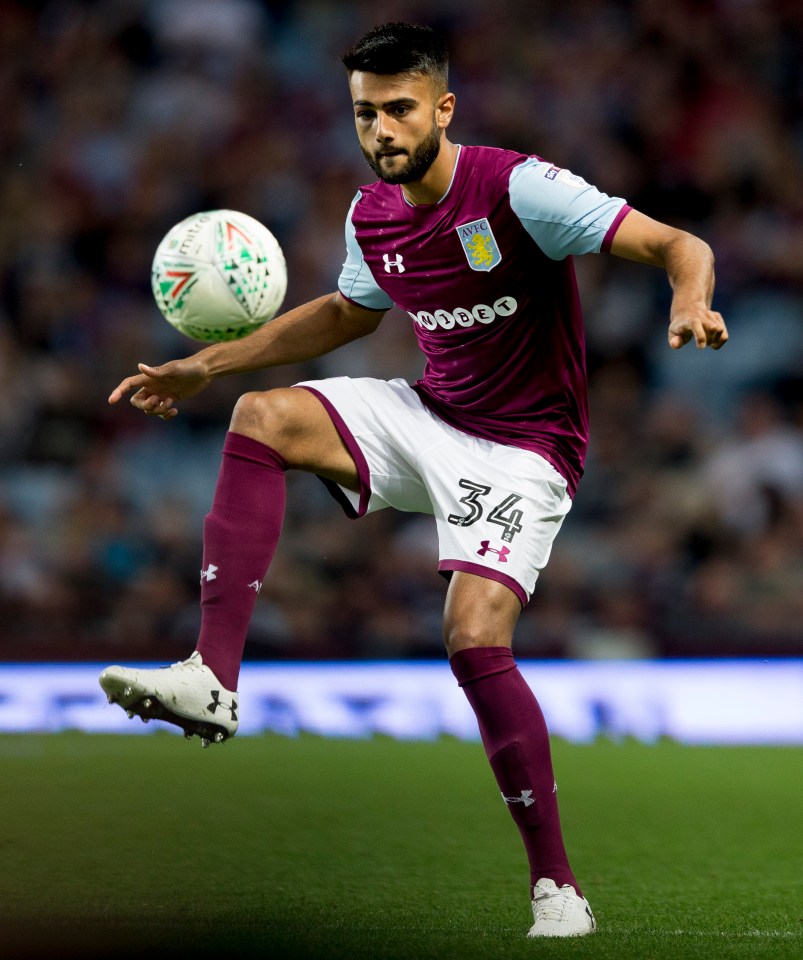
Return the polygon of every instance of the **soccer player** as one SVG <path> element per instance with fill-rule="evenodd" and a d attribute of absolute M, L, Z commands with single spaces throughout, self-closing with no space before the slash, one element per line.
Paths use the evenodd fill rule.
<path fill-rule="evenodd" d="M 594 932 L 595 920 L 567 859 L 561 831 L 547 729 L 537 701 L 519 672 L 511 651 L 513 629 L 573 500 L 582 471 L 588 431 L 583 329 L 571 257 L 602 251 L 665 269 L 673 291 L 668 330 L 669 347 L 721 348 L 728 336 L 722 316 L 711 309 L 714 284 L 713 255 L 704 241 L 634 211 L 623 199 L 609 197 L 574 174 L 534 155 L 451 142 L 446 136 L 456 101 L 447 84 L 448 53 L 442 38 L 426 27 L 393 22 L 370 31 L 344 56 L 360 148 L 378 180 L 359 189 L 346 218 L 346 257 L 336 291 L 288 311 L 243 340 L 213 345 L 187 358 L 140 369 L 111 392 L 111 404 L 133 391 L 130 403 L 146 414 L 169 420 L 178 413 L 175 404 L 198 393 L 217 377 L 309 360 L 374 331 L 393 303 L 405 310 L 426 359 L 425 373 L 417 383 L 340 377 L 243 395 L 234 409 L 211 512 L 205 519 L 201 591 L 202 627 L 190 659 L 156 671 L 108 667 L 100 677 L 104 691 L 131 714 L 167 719 L 205 741 L 222 741 L 236 732 L 238 672 L 251 613 L 280 535 L 285 501 L 285 471 L 296 468 L 319 475 L 351 518 L 385 507 L 434 515 L 439 541 L 439 569 L 448 579 L 443 635 L 453 673 L 475 712 L 488 759 L 527 850 L 534 918 L 529 936 L 577 936 Z"/>

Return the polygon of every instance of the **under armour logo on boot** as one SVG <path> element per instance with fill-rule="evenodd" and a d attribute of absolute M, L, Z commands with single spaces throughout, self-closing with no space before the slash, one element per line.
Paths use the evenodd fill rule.
<path fill-rule="evenodd" d="M 208 704 L 207 710 L 214 715 L 218 707 L 229 710 L 232 720 L 238 720 L 237 711 L 238 706 L 236 699 L 229 703 L 220 700 L 220 690 L 213 690 L 209 692 L 212 697 L 212 703 Z"/>

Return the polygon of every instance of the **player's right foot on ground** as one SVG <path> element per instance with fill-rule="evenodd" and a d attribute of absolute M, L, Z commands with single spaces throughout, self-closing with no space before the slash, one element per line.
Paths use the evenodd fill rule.
<path fill-rule="evenodd" d="M 533 887 L 533 908 L 534 922 L 528 933 L 528 937 L 572 937 L 590 934 L 596 930 L 596 923 L 587 901 L 578 895 L 572 885 L 566 884 L 558 888 L 552 879 L 542 878 Z"/>
<path fill-rule="evenodd" d="M 210 742 L 221 743 L 236 733 L 238 726 L 238 694 L 225 689 L 206 665 L 197 651 L 188 659 L 160 669 L 141 669 L 112 666 L 108 667 L 101 673 L 99 681 L 110 703 L 118 703 L 131 717 L 138 715 L 145 721 L 156 719 L 175 724 L 183 729 L 187 738 L 198 735 L 206 748 Z"/>

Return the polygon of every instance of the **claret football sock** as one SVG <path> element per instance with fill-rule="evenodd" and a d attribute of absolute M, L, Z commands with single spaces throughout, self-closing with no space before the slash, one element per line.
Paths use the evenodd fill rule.
<path fill-rule="evenodd" d="M 550 878 L 559 887 L 570 883 L 582 895 L 568 862 L 561 831 L 548 732 L 539 704 L 519 671 L 511 651 L 506 647 L 466 648 L 450 658 L 451 669 L 476 715 L 483 744 L 504 799 L 522 836 L 529 861 L 531 889 L 542 878 Z"/>
<path fill-rule="evenodd" d="M 205 520 L 203 538 L 203 566 L 201 572 L 201 629 L 196 648 L 223 686 L 229 690 L 236 690 L 243 651 L 253 609 L 281 533 L 286 497 L 285 472 L 287 464 L 278 452 L 261 442 L 240 434 L 229 432 L 224 443 L 222 461 L 212 508 Z"/>

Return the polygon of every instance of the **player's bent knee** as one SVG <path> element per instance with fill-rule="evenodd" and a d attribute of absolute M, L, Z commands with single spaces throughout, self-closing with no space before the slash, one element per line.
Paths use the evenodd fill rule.
<path fill-rule="evenodd" d="M 235 406 L 230 428 L 234 432 L 246 435 L 273 448 L 283 457 L 289 467 L 310 471 L 329 478 L 350 489 L 359 490 L 359 483 L 356 466 L 326 410 L 315 396 L 307 391 L 292 387 L 260 392 L 252 392 L 242 395 Z"/>
<path fill-rule="evenodd" d="M 242 433 L 267 444 L 274 445 L 281 442 L 282 438 L 297 432 L 299 428 L 299 418 L 295 409 L 294 394 L 287 388 L 267 391 L 251 392 L 242 395 L 235 405 L 230 427 L 235 432 Z"/>

